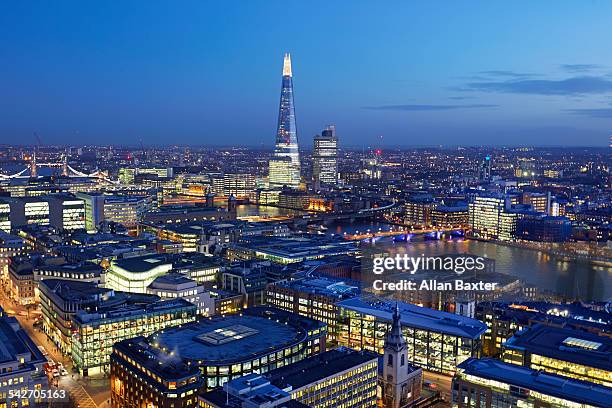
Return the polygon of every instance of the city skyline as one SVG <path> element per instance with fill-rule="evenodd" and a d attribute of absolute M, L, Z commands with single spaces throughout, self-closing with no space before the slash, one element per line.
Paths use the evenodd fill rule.
<path fill-rule="evenodd" d="M 269 2 L 255 6 L 238 2 L 221 7 L 210 3 L 186 3 L 183 8 L 168 8 L 162 3 L 151 3 L 145 10 L 130 2 L 122 6 L 91 6 L 86 14 L 79 3 L 65 2 L 52 8 L 43 3 L 33 9 L 21 4 L 5 5 L 2 20 L 5 33 L 1 55 L 9 63 L 2 74 L 6 84 L 0 118 L 3 143 L 36 144 L 35 131 L 46 144 L 75 144 L 86 140 L 98 145 L 121 144 L 244 145 L 273 149 L 278 84 L 279 56 L 291 51 L 295 64 L 299 133 L 305 147 L 325 124 L 336 123 L 343 146 L 506 145 L 607 146 L 609 142 L 612 92 L 612 62 L 603 39 L 610 36 L 606 17 L 612 7 L 606 4 L 571 5 L 543 3 L 530 6 L 529 14 L 498 5 L 480 3 L 468 8 L 453 4 L 442 8 L 416 3 L 396 3 L 375 8 L 364 3 L 311 5 Z M 289 25 L 282 20 L 286 14 L 296 16 Z"/>

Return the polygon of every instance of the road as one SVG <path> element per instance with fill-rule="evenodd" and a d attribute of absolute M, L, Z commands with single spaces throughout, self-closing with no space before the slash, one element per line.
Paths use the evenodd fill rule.
<path fill-rule="evenodd" d="M 430 382 L 435 385 L 437 391 L 439 391 L 441 396 L 446 403 L 442 405 L 438 405 L 441 407 L 443 406 L 450 407 L 451 399 L 451 387 L 452 377 L 435 373 L 429 372 L 424 371 L 424 380 Z"/>
<path fill-rule="evenodd" d="M 0 290 L 0 305 L 5 310 L 13 310 L 17 313 L 15 316 L 24 330 L 34 342 L 37 346 L 43 346 L 49 355 L 48 357 L 52 359 L 56 362 L 61 362 L 69 373 L 68 375 L 59 377 L 57 384 L 58 389 L 65 389 L 73 398 L 79 408 L 96 408 L 99 406 L 79 381 L 85 381 L 77 374 L 70 374 L 72 370 L 72 361 L 68 356 L 64 356 L 54 345 L 41 330 L 34 328 L 34 319 L 26 316 L 21 316 L 19 312 L 25 312 L 26 308 L 14 302 L 7 297 L 4 290 Z M 104 401 L 109 397 L 105 395 L 96 395 L 96 399 Z"/>

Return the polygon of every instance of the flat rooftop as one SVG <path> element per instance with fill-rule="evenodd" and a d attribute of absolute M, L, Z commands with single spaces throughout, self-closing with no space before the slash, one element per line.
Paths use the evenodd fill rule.
<path fill-rule="evenodd" d="M 612 338 L 607 336 L 601 336 L 583 331 L 539 324 L 518 332 L 503 344 L 505 348 L 524 351 L 534 354 L 587 366 L 598 368 L 612 372 Z"/>
<path fill-rule="evenodd" d="M 357 351 L 346 348 L 338 348 L 302 360 L 284 367 L 275 369 L 265 374 L 272 384 L 282 389 L 290 386 L 294 389 L 300 388 L 304 386 L 324 379 L 368 362 L 374 362 L 378 364 L 379 355 L 375 353 L 367 351 Z"/>
<path fill-rule="evenodd" d="M 609 406 L 612 398 L 612 389 L 605 386 L 568 378 L 531 369 L 526 367 L 505 363 L 496 359 L 475 359 L 471 358 L 458 365 L 458 369 L 466 374 L 497 381 L 568 400 L 600 407 Z"/>
<path fill-rule="evenodd" d="M 178 327 L 169 328 L 156 333 L 149 338 L 149 343 L 156 344 L 167 350 L 173 350 L 184 359 L 218 365 L 253 359 L 261 355 L 265 355 L 278 350 L 298 344 L 307 339 L 309 329 L 317 327 L 325 327 L 323 323 L 268 307 L 258 307 L 241 314 L 206 318 Z"/>
<path fill-rule="evenodd" d="M 296 291 L 304 293 L 308 293 L 343 299 L 359 295 L 360 291 L 359 287 L 350 284 L 345 281 L 321 277 L 316 277 L 314 278 L 307 278 L 285 282 L 276 283 L 273 285 L 280 287 L 289 288 Z"/>
<path fill-rule="evenodd" d="M 113 292 L 112 290 L 99 287 L 95 283 L 91 282 L 59 279 L 45 279 L 40 282 L 39 285 L 43 291 L 53 291 L 62 299 L 66 301 L 88 301 L 100 297 L 104 294 Z"/>
<path fill-rule="evenodd" d="M 127 271 L 135 273 L 146 272 L 158 266 L 172 264 L 171 258 L 163 254 L 156 254 L 154 255 L 148 255 L 126 258 L 114 261 L 113 264 Z"/>
<path fill-rule="evenodd" d="M 218 388 L 209 392 L 202 394 L 199 398 L 223 408 L 243 408 L 243 404 L 245 400 L 232 395 L 228 395 L 222 388 Z M 289 400 L 289 401 L 276 405 L 277 408 L 306 408 L 311 407 L 296 400 Z M 269 402 L 266 400 L 256 402 Z"/>
<path fill-rule="evenodd" d="M 152 285 L 157 284 L 161 284 L 174 285 L 190 283 L 196 282 L 193 280 L 180 273 L 172 272 L 165 275 L 159 276 L 152 282 Z"/>
<path fill-rule="evenodd" d="M 46 360 L 36 345 L 19 325 L 18 321 L 14 317 L 0 316 L 0 364 L 18 361 L 18 357 L 29 354 L 29 363 L 42 362 Z"/>
<path fill-rule="evenodd" d="M 119 351 L 136 361 L 158 375 L 164 380 L 177 380 L 198 375 L 200 371 L 194 366 L 190 366 L 184 363 L 179 357 L 165 352 L 159 349 L 151 347 L 146 343 L 144 337 L 137 337 L 132 339 L 128 339 L 117 343 L 113 346 L 114 350 Z"/>
<path fill-rule="evenodd" d="M 478 339 L 487 329 L 486 324 L 478 320 L 463 316 L 418 306 L 409 303 L 397 302 L 401 316 L 401 322 L 403 326 L 466 338 L 473 339 Z M 344 300 L 337 304 L 343 308 L 364 314 L 371 315 L 386 321 L 391 322 L 396 303 L 379 298 L 373 297 L 357 297 Z"/>

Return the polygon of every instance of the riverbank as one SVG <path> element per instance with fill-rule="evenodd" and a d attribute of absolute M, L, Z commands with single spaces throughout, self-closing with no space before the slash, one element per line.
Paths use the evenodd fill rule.
<path fill-rule="evenodd" d="M 530 242 L 500 241 L 502 240 L 486 240 L 473 237 L 465 237 L 468 239 L 483 242 L 487 242 L 510 247 L 530 250 L 540 252 L 564 261 L 573 262 L 577 261 L 584 262 L 597 266 L 612 268 L 612 249 L 609 256 L 599 254 L 593 254 L 584 249 L 579 252 L 579 248 L 575 248 L 574 251 L 554 247 L 553 245 L 571 245 L 572 243 L 565 244 Z M 603 250 L 603 248 L 595 248 L 593 249 Z"/>

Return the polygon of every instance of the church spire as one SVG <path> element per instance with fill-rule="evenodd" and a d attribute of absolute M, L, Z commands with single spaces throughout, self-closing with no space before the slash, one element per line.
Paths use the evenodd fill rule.
<path fill-rule="evenodd" d="M 406 348 L 406 342 L 403 336 L 401 328 L 401 317 L 399 307 L 400 306 L 396 303 L 393 315 L 393 320 L 391 330 L 387 334 L 385 340 L 385 349 L 389 348 L 396 351 L 400 351 Z"/>

